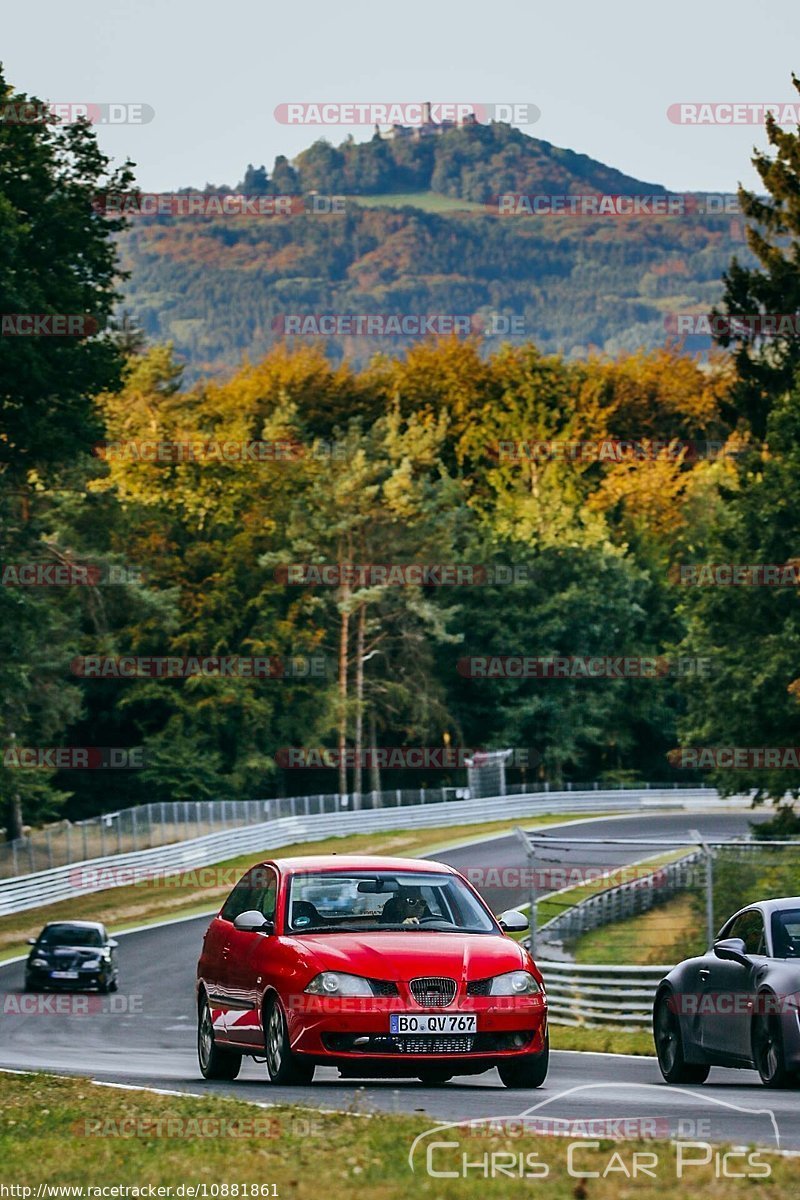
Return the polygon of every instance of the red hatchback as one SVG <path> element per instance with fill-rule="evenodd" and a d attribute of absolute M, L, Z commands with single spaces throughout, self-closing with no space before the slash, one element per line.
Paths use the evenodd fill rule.
<path fill-rule="evenodd" d="M 198 1057 L 204 1078 L 234 1079 L 244 1055 L 265 1056 L 270 1080 L 280 1084 L 310 1084 L 316 1065 L 333 1065 L 346 1077 L 417 1077 L 427 1083 L 442 1083 L 457 1075 L 481 1073 L 495 1066 L 508 1087 L 540 1087 L 548 1067 L 547 1005 L 542 978 L 528 952 L 506 933 L 527 928 L 527 918 L 513 910 L 496 919 L 470 884 L 450 866 L 429 861 L 363 856 L 328 855 L 274 860 L 252 867 L 237 884 L 206 932 L 197 971 Z"/>

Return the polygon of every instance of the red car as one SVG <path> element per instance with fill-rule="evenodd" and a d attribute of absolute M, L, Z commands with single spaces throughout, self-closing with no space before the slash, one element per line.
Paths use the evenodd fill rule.
<path fill-rule="evenodd" d="M 431 1085 L 496 1067 L 508 1087 L 539 1087 L 548 1070 L 547 1004 L 542 977 L 526 950 L 505 934 L 527 928 L 527 918 L 513 910 L 496 919 L 470 884 L 453 868 L 436 862 L 368 856 L 323 855 L 267 861 L 251 868 L 237 884 L 206 932 L 197 971 L 198 1053 L 201 1072 L 208 1079 L 235 1079 L 244 1055 L 265 1057 L 270 1080 L 280 1084 L 310 1084 L 316 1065 L 334 1065 L 344 1077 L 416 1077 Z"/>

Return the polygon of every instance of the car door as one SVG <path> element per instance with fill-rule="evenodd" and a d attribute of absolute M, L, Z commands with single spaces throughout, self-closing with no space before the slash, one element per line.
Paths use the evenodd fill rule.
<path fill-rule="evenodd" d="M 205 934 L 201 959 L 201 974 L 207 990 L 216 1032 L 227 1038 L 229 1025 L 235 1017 L 229 1015 L 243 1010 L 235 992 L 236 984 L 230 969 L 231 957 L 234 947 L 234 937 L 239 935 L 233 924 L 236 917 L 253 908 L 259 897 L 257 866 L 248 870 L 235 886 Z"/>
<path fill-rule="evenodd" d="M 741 938 L 745 944 L 745 952 L 752 961 L 747 965 L 720 959 L 713 954 L 709 955 L 701 971 L 702 1039 L 703 1048 L 718 1054 L 749 1060 L 751 1053 L 751 1027 L 754 997 L 756 968 L 765 959 L 766 943 L 763 917 L 759 909 L 750 909 L 740 914 L 723 928 L 719 938 Z"/>
<path fill-rule="evenodd" d="M 225 976 L 225 994 L 229 1002 L 225 1019 L 227 1039 L 234 1043 L 262 1048 L 263 1044 L 260 1016 L 260 1006 L 263 987 L 265 961 L 268 957 L 270 935 L 259 932 L 237 930 L 232 923 L 223 955 L 223 968 Z M 251 888 L 247 907 L 241 911 L 257 910 L 274 926 L 278 883 L 276 870 L 269 866 L 260 866 L 251 871 Z"/>

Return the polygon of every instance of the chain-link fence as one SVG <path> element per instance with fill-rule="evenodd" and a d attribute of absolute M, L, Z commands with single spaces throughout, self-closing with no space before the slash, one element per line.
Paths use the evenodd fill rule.
<path fill-rule="evenodd" d="M 545 957 L 581 963 L 612 963 L 644 966 L 667 963 L 705 953 L 726 921 L 743 906 L 762 900 L 800 894 L 800 839 L 770 840 L 749 836 L 730 841 L 706 841 L 696 834 L 693 839 L 645 838 L 563 838 L 519 832 L 527 853 L 533 951 Z"/>
<path fill-rule="evenodd" d="M 0 843 L 0 878 L 7 878 L 96 858 L 166 845 L 226 829 L 256 824 L 281 817 L 435 803 L 468 800 L 471 794 L 468 787 L 420 788 L 394 789 L 357 795 L 319 794 L 297 797 L 251 800 L 163 801 L 107 813 L 79 822 L 63 821 L 45 828 L 31 831 L 23 838 Z M 511 785 L 496 794 L 520 795 L 546 793 L 554 789 L 547 783 Z M 563 784 L 559 790 L 608 790 L 608 785 L 595 783 Z M 621 790 L 676 788 L 678 784 L 618 785 Z"/>

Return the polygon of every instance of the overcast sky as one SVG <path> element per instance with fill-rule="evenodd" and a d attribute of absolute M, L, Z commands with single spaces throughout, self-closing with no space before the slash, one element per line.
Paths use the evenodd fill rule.
<path fill-rule="evenodd" d="M 292 156 L 320 135 L 338 144 L 350 131 L 359 141 L 371 135 L 369 127 L 295 128 L 275 121 L 277 105 L 297 101 L 535 103 L 543 115 L 526 132 L 589 155 L 645 181 L 662 183 L 675 190 L 728 191 L 756 180 L 749 162 L 753 145 L 765 143 L 763 130 L 755 125 L 694 127 L 670 122 L 667 107 L 680 102 L 791 102 L 798 99 L 789 79 L 793 68 L 800 71 L 800 5 L 757 6 L 748 0 L 678 0 L 651 6 L 639 0 L 562 0 L 558 3 L 525 0 L 407 3 L 385 7 L 372 0 L 298 0 L 284 5 L 271 0 L 107 0 L 85 7 L 53 0 L 10 5 L 7 0 L 2 13 L 2 56 L 8 80 L 17 88 L 52 101 L 147 104 L 156 112 L 148 124 L 101 128 L 99 141 L 108 154 L 135 159 L 140 187 L 152 192 L 207 182 L 237 184 L 248 161 L 271 166 L 276 153 Z"/>

